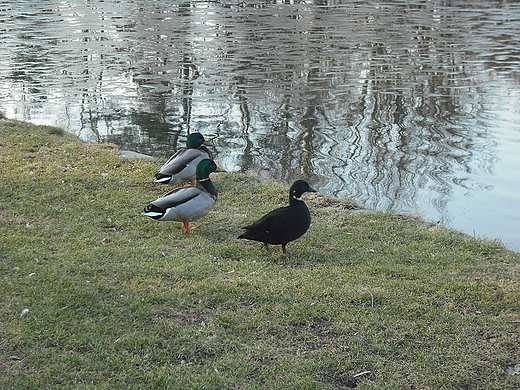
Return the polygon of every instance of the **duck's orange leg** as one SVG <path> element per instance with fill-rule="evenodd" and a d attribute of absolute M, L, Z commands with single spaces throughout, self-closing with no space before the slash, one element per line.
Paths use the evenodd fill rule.
<path fill-rule="evenodd" d="M 195 230 L 198 230 L 198 228 L 194 226 L 190 227 L 189 225 L 189 221 L 185 221 L 183 222 L 184 228 L 185 233 L 191 233 Z"/>

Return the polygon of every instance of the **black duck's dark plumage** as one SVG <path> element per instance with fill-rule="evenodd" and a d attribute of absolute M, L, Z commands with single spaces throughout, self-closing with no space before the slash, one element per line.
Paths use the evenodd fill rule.
<path fill-rule="evenodd" d="M 268 250 L 268 244 L 277 245 L 282 245 L 283 253 L 286 253 L 286 244 L 300 237 L 308 230 L 311 220 L 309 209 L 303 201 L 302 196 L 304 192 L 316 192 L 306 181 L 298 180 L 292 184 L 289 193 L 289 206 L 279 208 L 270 212 L 252 224 L 244 227 L 245 232 L 237 238 L 241 238 L 263 242 Z"/>

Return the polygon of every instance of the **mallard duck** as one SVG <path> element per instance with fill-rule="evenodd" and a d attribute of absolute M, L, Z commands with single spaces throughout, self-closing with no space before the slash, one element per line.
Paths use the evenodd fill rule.
<path fill-rule="evenodd" d="M 205 145 L 212 146 L 212 144 L 206 141 L 201 133 L 192 133 L 187 137 L 186 146 L 179 150 L 168 159 L 156 173 L 154 182 L 173 185 L 191 182 L 193 186 L 196 173 L 196 169 L 199 162 L 204 159 L 212 159 L 211 153 Z"/>
<path fill-rule="evenodd" d="M 144 210 L 143 214 L 159 221 L 176 221 L 183 222 L 185 232 L 188 233 L 198 228 L 189 226 L 189 222 L 197 220 L 208 214 L 215 204 L 217 199 L 217 191 L 209 177 L 210 173 L 215 172 L 224 172 L 224 170 L 217 167 L 214 161 L 209 159 L 203 159 L 197 164 L 196 171 L 196 186 L 189 185 L 176 188 L 165 195 L 149 203 Z"/>
<path fill-rule="evenodd" d="M 309 210 L 302 198 L 303 192 L 316 192 L 306 181 L 300 180 L 296 180 L 292 185 L 289 191 L 289 206 L 278 208 L 268 213 L 258 220 L 250 225 L 243 227 L 246 231 L 237 238 L 259 241 L 264 243 L 265 248 L 269 251 L 269 244 L 276 245 L 281 244 L 283 253 L 286 253 L 286 244 L 300 237 L 307 231 L 310 225 L 311 219 Z"/>

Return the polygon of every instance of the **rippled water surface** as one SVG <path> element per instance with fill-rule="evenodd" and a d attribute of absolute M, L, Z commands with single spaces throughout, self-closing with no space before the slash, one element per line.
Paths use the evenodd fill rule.
<path fill-rule="evenodd" d="M 3 1 L 0 5 L 0 108 L 8 117 L 64 127 L 88 142 L 112 142 L 142 153 L 165 156 L 184 143 L 188 132 L 200 131 L 215 144 L 218 163 L 229 171 L 251 171 L 289 183 L 301 176 L 322 192 L 350 198 L 376 209 L 423 213 L 428 218 L 477 236 L 500 239 L 520 251 L 520 149 L 520 3 L 504 1 L 386 1 L 212 1 L 42 1 L 34 1 Z"/>

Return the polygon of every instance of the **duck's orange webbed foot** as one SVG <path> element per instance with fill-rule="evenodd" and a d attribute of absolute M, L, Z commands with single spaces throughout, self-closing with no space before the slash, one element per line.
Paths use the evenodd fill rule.
<path fill-rule="evenodd" d="M 189 221 L 185 221 L 183 222 L 184 228 L 185 233 L 191 233 L 196 230 L 198 230 L 198 228 L 194 226 L 189 227 Z"/>

